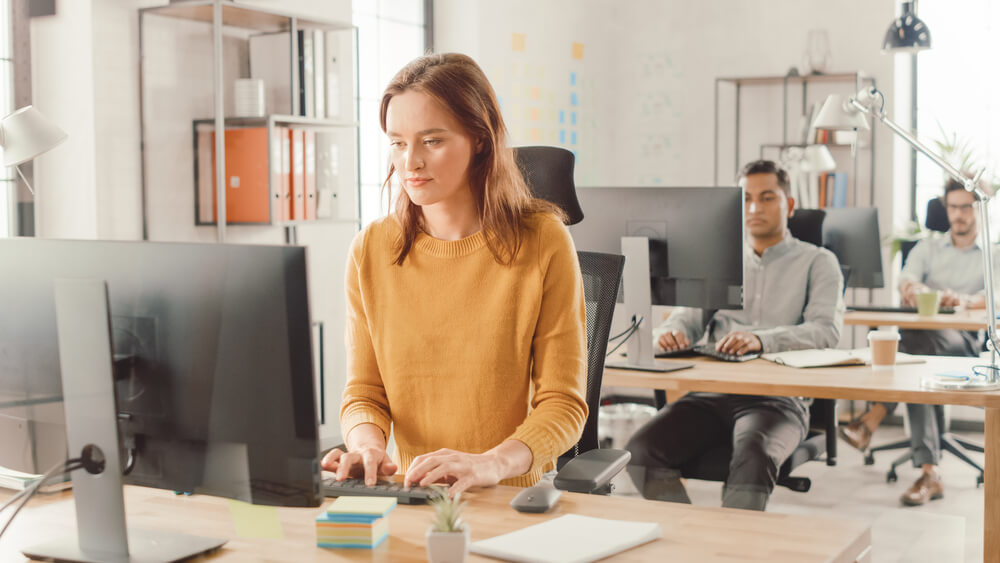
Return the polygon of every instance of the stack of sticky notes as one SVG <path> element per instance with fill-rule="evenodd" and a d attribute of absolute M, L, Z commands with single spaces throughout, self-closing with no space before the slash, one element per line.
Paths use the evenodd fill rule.
<path fill-rule="evenodd" d="M 341 496 L 329 505 L 326 511 L 316 517 L 317 545 L 321 547 L 344 548 L 358 548 L 373 549 L 386 539 L 389 529 L 387 516 L 395 507 L 398 501 L 393 497 Z"/>

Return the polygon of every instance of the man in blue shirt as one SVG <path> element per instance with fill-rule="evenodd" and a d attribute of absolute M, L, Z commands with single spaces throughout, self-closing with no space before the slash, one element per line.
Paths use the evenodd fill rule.
<path fill-rule="evenodd" d="M 950 227 L 946 237 L 923 239 L 911 250 L 901 274 L 900 291 L 903 305 L 916 306 L 916 295 L 923 291 L 936 290 L 940 292 L 942 306 L 964 306 L 971 309 L 984 308 L 986 298 L 981 249 L 976 220 L 976 195 L 966 191 L 961 183 L 953 180 L 947 183 L 944 196 Z M 939 405 L 907 404 L 911 433 L 911 446 L 913 466 L 921 469 L 921 477 L 900 497 L 903 505 L 914 506 L 943 497 L 943 485 L 937 469 L 941 449 L 939 435 L 943 421 L 943 408 Z M 902 330 L 900 350 L 907 353 L 936 355 L 977 356 L 981 348 L 977 332 L 953 330 Z M 869 447 L 872 435 L 885 417 L 894 411 L 897 403 L 875 403 L 870 410 L 840 431 L 842 437 L 855 448 L 864 451 Z"/>
<path fill-rule="evenodd" d="M 794 209 L 787 173 L 772 161 L 750 162 L 740 173 L 740 183 L 745 192 L 746 247 L 744 257 L 744 309 L 715 312 L 706 331 L 700 309 L 677 308 L 653 334 L 658 347 L 667 350 L 682 348 L 703 337 L 720 351 L 733 354 L 834 347 L 838 342 L 843 320 L 843 281 L 838 261 L 830 251 L 792 238 L 786 224 Z M 780 466 L 804 438 L 808 428 L 808 399 L 703 393 L 690 393 L 667 407 L 636 432 L 626 446 L 633 456 L 628 473 L 646 498 L 678 502 L 690 502 L 680 480 L 680 467 L 719 445 L 731 444 L 733 452 L 723 494 L 724 507 L 764 510 L 774 486 Z"/>

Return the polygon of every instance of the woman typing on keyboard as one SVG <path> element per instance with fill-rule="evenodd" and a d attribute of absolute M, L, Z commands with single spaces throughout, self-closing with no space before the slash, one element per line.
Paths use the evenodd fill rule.
<path fill-rule="evenodd" d="M 380 476 L 404 472 L 406 486 L 448 482 L 452 496 L 472 486 L 535 484 L 544 472 L 554 468 L 554 460 L 578 440 L 587 415 L 585 315 L 582 281 L 574 246 L 557 208 L 531 196 L 506 144 L 506 130 L 493 89 L 476 63 L 462 54 L 442 54 L 420 57 L 403 68 L 384 91 L 379 117 L 389 142 L 391 161 L 385 185 L 391 188 L 393 176 L 402 186 L 392 213 L 368 226 L 354 240 L 346 268 L 347 378 L 341 411 L 341 427 L 348 451 L 332 450 L 321 463 L 339 479 L 362 476 L 370 486 Z M 385 449 L 391 430 L 398 446 L 392 458 Z"/>

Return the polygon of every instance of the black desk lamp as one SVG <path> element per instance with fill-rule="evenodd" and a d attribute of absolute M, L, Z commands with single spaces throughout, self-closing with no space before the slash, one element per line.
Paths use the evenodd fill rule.
<path fill-rule="evenodd" d="M 513 148 L 517 164 L 530 190 L 535 197 L 548 201 L 560 207 L 567 215 L 567 225 L 574 225 L 583 220 L 584 215 L 577 198 L 573 174 L 575 158 L 572 152 L 564 148 L 545 146 L 528 146 Z"/>

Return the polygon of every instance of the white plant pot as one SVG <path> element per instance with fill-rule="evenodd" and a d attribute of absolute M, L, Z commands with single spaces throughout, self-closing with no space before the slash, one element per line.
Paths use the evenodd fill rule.
<path fill-rule="evenodd" d="M 468 556 L 470 536 L 468 525 L 460 532 L 444 532 L 436 531 L 431 525 L 426 532 L 426 548 L 429 563 L 464 563 Z"/>

